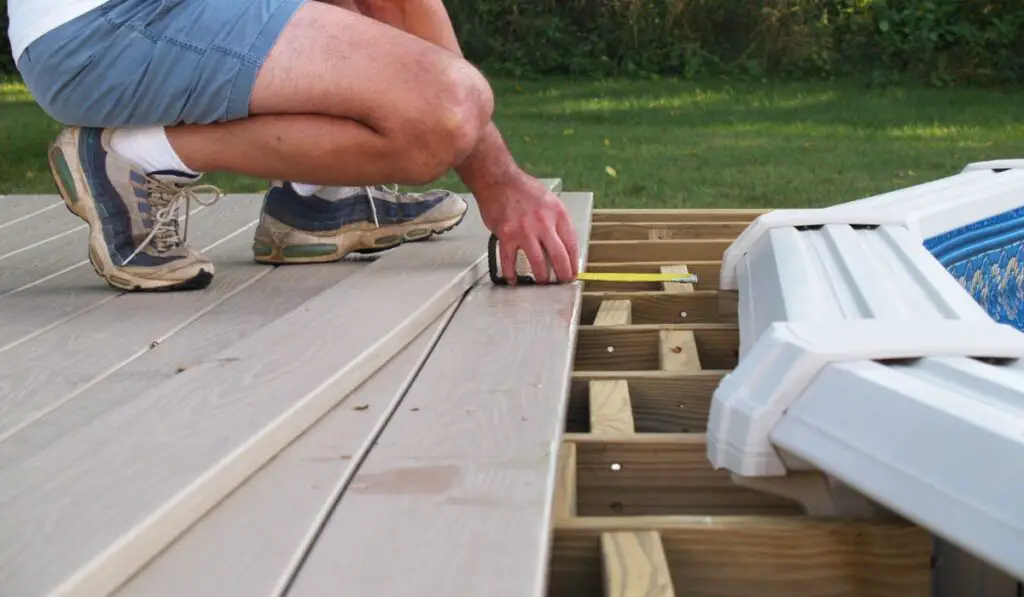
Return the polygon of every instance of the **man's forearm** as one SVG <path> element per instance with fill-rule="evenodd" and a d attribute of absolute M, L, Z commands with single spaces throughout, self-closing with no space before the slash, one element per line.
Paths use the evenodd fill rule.
<path fill-rule="evenodd" d="M 463 56 L 448 14 L 441 0 L 354 0 L 363 14 L 426 40 L 459 55 Z M 455 170 L 463 181 L 475 195 L 486 194 L 486 190 L 501 184 L 521 172 L 504 142 L 494 122 L 488 126 L 472 152 Z"/>

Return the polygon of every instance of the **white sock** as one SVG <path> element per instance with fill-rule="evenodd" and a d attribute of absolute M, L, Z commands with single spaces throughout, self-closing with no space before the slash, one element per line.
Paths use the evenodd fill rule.
<path fill-rule="evenodd" d="M 180 171 L 193 175 L 199 174 L 184 164 L 171 145 L 167 137 L 165 128 L 160 125 L 150 127 L 132 127 L 115 129 L 110 138 L 111 149 L 122 158 L 136 164 L 148 173 L 157 171 L 172 170 Z"/>
<path fill-rule="evenodd" d="M 355 194 L 364 192 L 364 187 L 338 186 L 326 186 L 292 182 L 292 186 L 298 194 L 308 197 L 314 194 L 329 201 L 335 201 L 346 198 Z"/>
<path fill-rule="evenodd" d="M 307 197 L 311 196 L 324 187 L 321 185 L 317 185 L 301 183 L 292 183 L 293 189 L 299 194 Z"/>

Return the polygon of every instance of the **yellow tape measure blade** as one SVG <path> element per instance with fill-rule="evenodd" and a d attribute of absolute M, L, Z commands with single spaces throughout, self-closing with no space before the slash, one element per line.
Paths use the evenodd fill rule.
<path fill-rule="evenodd" d="M 695 283 L 698 281 L 696 276 L 692 274 L 685 275 L 666 273 L 602 273 L 580 272 L 577 277 L 581 281 L 631 282 L 650 282 L 673 283 Z"/>

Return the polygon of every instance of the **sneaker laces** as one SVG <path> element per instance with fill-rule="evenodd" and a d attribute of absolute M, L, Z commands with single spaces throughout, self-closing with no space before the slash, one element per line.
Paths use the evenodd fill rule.
<path fill-rule="evenodd" d="M 380 229 L 380 226 L 373 194 L 374 190 L 393 195 L 399 198 L 403 196 L 397 184 L 379 185 L 363 187 L 367 194 L 371 212 L 375 226 Z M 448 189 L 434 188 L 419 195 L 424 196 L 436 192 L 443 193 L 449 193 Z M 409 196 L 416 195 L 410 193 Z"/>
<path fill-rule="evenodd" d="M 189 217 L 193 201 L 205 207 L 211 206 L 224 196 L 220 189 L 212 185 L 186 185 L 166 182 L 145 175 L 145 182 L 140 186 L 147 192 L 154 222 L 152 229 L 149 234 L 128 258 L 121 265 L 128 265 L 138 254 L 151 245 L 159 254 L 184 245 L 187 238 Z M 204 200 L 196 194 L 205 191 L 213 194 L 212 198 Z M 184 217 L 184 230 L 181 229 L 180 221 Z"/>

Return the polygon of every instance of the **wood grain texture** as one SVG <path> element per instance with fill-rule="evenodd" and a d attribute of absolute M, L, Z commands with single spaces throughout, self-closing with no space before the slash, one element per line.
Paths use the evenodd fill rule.
<path fill-rule="evenodd" d="M 594 241 L 590 243 L 590 259 L 599 263 L 618 263 L 660 261 L 671 261 L 676 262 L 721 260 L 723 253 L 734 241 L 730 239 L 708 239 L 706 240 L 666 240 L 644 241 Z"/>
<path fill-rule="evenodd" d="M 577 443 L 577 476 L 578 510 L 580 516 L 698 514 L 793 514 L 803 512 L 795 502 L 735 485 L 727 471 L 713 469 L 707 459 L 706 441 L 702 434 L 671 434 L 663 433 L 620 436 L 594 436 L 590 434 L 566 434 L 565 440 Z"/>
<path fill-rule="evenodd" d="M 727 222 L 664 222 L 653 221 L 649 222 L 596 222 L 592 225 L 591 240 L 674 240 L 697 239 L 735 239 L 749 225 L 749 221 Z"/>
<path fill-rule="evenodd" d="M 115 597 L 220 597 L 229 595 L 276 596 L 284 591 L 328 515 L 436 343 L 457 308 L 456 304 L 375 374 L 203 518 L 116 593 Z"/>
<path fill-rule="evenodd" d="M 78 265 L 56 276 L 43 275 L 47 270 L 42 270 L 28 282 L 32 286 L 0 287 L 0 311 L 14 313 L 19 316 L 0 319 L 0 352 L 6 351 L 21 343 L 71 322 L 74 318 L 85 316 L 91 311 L 105 305 L 108 310 L 124 303 L 124 294 L 111 288 L 98 276 L 83 258 L 86 251 L 85 238 L 73 251 L 78 261 Z M 231 252 L 218 251 L 213 290 L 215 294 L 223 284 L 225 268 L 234 269 L 235 263 L 242 263 L 252 271 L 251 260 L 244 255 L 249 249 L 243 245 L 251 240 L 252 228 L 257 220 L 261 199 L 257 196 L 230 196 L 214 207 L 197 212 L 190 221 L 189 243 L 204 252 L 212 251 L 230 238 L 236 248 Z M 162 309 L 177 302 L 178 294 L 161 297 L 146 296 L 142 302 L 150 308 Z M 36 253 L 45 253 L 49 248 L 41 247 L 17 258 L 36 259 Z M 110 331 L 99 328 L 100 332 Z"/>
<path fill-rule="evenodd" d="M 628 384 L 625 380 L 591 380 L 589 386 L 590 433 L 601 435 L 619 435 L 631 433 L 635 430 Z"/>
<path fill-rule="evenodd" d="M 420 597 L 425 591 L 433 595 L 505 597 L 540 597 L 546 582 L 556 470 L 580 295 L 578 284 L 504 289 L 483 283 L 472 290 L 339 503 L 289 591 L 289 597 L 321 596 L 345 587 L 345 594 Z M 586 242 L 592 194 L 562 194 L 584 247 Z"/>
<path fill-rule="evenodd" d="M 772 210 L 766 209 L 609 209 L 603 208 L 594 210 L 593 217 L 593 223 L 673 222 L 728 222 L 751 221 L 758 216 Z"/>
<path fill-rule="evenodd" d="M 616 327 L 580 326 L 574 366 L 574 371 L 590 371 L 657 370 L 661 368 L 661 331 L 692 330 L 702 366 L 709 369 L 732 369 L 736 365 L 738 357 L 738 327 L 734 324 L 665 324 L 661 325 L 640 325 Z"/>
<path fill-rule="evenodd" d="M 141 395 L 125 407 L 108 413 L 26 461 L 0 471 L 0 526 L 0 535 L 29 538 L 17 545 L 0 544 L 0 593 L 31 597 L 58 589 L 67 596 L 104 594 L 116 588 L 372 374 L 435 319 L 485 272 L 486 233 L 474 207 L 460 228 L 430 244 L 401 246 L 247 338 Z M 71 509 L 54 500 L 41 501 L 39 495 L 67 497 L 75 502 Z"/>
<path fill-rule="evenodd" d="M 554 518 L 557 520 L 576 516 L 576 502 L 577 498 L 576 483 L 576 453 L 575 444 L 570 442 L 563 442 L 559 448 L 553 507 Z"/>
<path fill-rule="evenodd" d="M 694 332 L 690 330 L 659 330 L 659 339 L 660 369 L 668 371 L 697 371 L 701 369 L 700 359 Z"/>
<path fill-rule="evenodd" d="M 694 288 L 692 283 L 667 282 L 662 285 L 666 293 L 693 293 Z M 678 265 L 669 265 L 660 267 L 661 273 L 670 274 L 676 274 L 685 276 L 690 274 L 688 267 L 682 263 Z"/>
<path fill-rule="evenodd" d="M 104 299 L 88 292 L 70 303 L 77 305 L 75 316 L 56 319 L 51 326 L 39 321 L 40 313 L 13 296 L 7 298 L 26 309 L 26 315 L 0 325 L 4 335 L 25 334 L 0 347 L 0 370 L 10 372 L 0 383 L 0 443 L 48 413 L 78 396 L 113 373 L 151 350 L 153 343 L 160 343 L 272 270 L 249 259 L 239 261 L 236 256 L 251 250 L 251 237 L 245 234 L 255 223 L 251 214 L 243 214 L 246 221 L 228 219 L 207 230 L 227 241 L 214 247 L 206 254 L 220 266 L 208 291 L 199 293 L 125 294 L 110 290 Z M 43 324 L 38 331 L 25 330 L 24 323 L 33 321 Z M 95 285 L 106 285 L 88 268 Z M 35 304 L 35 309 L 50 304 L 46 299 Z"/>
<path fill-rule="evenodd" d="M 677 594 L 700 597 L 794 597 L 926 597 L 929 593 L 929 563 L 932 543 L 927 532 L 910 524 L 888 522 L 817 520 L 800 517 L 701 516 L 697 517 L 676 516 L 668 517 L 616 517 L 584 518 L 562 521 L 555 534 L 549 597 L 574 597 L 578 595 L 599 595 L 602 589 L 600 536 L 611 530 L 658 530 Z"/>
<path fill-rule="evenodd" d="M 602 533 L 600 538 L 605 597 L 676 597 L 671 576 L 659 533 L 655 531 L 621 531 Z"/>
<path fill-rule="evenodd" d="M 632 309 L 630 301 L 626 300 L 609 300 L 603 302 L 599 308 L 594 320 L 594 325 L 629 325 L 632 320 L 631 313 Z"/>
<path fill-rule="evenodd" d="M 635 430 L 640 433 L 674 433 L 705 432 L 712 394 L 727 372 L 720 370 L 703 370 L 699 372 L 618 371 L 608 372 L 574 372 L 570 389 L 570 401 L 567 419 L 567 430 L 573 432 L 589 432 L 590 412 L 589 383 L 595 380 L 623 380 L 628 384 Z"/>
<path fill-rule="evenodd" d="M 716 291 L 696 291 L 684 294 L 670 293 L 659 291 L 613 291 L 601 292 L 589 291 L 584 293 L 581 314 L 581 325 L 593 325 L 600 303 L 610 300 L 627 300 L 631 302 L 632 323 L 637 325 L 650 324 L 693 323 L 733 323 L 737 322 L 735 305 L 730 314 L 722 314 L 721 304 L 731 299 L 736 300 L 734 295 L 722 299 L 723 293 Z"/>

